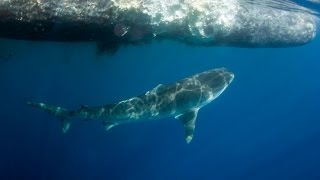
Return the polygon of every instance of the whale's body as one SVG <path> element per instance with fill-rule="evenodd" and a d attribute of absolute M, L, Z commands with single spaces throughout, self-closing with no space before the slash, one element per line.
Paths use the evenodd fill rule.
<path fill-rule="evenodd" d="M 77 110 L 67 110 L 63 108 L 49 105 L 42 103 L 36 103 L 28 102 L 28 104 L 37 107 L 54 115 L 62 120 L 62 124 L 63 132 L 66 132 L 70 126 L 70 119 L 74 118 L 91 119 L 101 119 L 105 126 L 106 131 L 119 124 L 158 119 L 168 117 L 174 117 L 180 120 L 184 125 L 186 136 L 186 140 L 188 143 L 192 140 L 197 114 L 200 108 L 206 105 L 219 96 L 228 86 L 232 81 L 235 76 L 224 68 L 220 68 L 207 71 L 200 73 L 171 84 L 164 85 L 160 84 L 151 90 L 142 95 L 138 96 L 116 103 L 95 107 L 84 107 L 84 106 Z"/>
<path fill-rule="evenodd" d="M 141 44 L 157 40 L 169 39 L 192 45 L 207 46 L 223 45 L 241 47 L 285 47 L 301 45 L 311 41 L 315 37 L 316 31 L 315 17 L 308 13 L 300 11 L 293 11 L 250 3 L 251 0 L 0 0 L 0 37 L 7 38 L 30 40 L 75 42 L 82 41 L 94 41 L 98 43 L 101 50 L 116 50 L 119 46 L 129 44 Z"/>

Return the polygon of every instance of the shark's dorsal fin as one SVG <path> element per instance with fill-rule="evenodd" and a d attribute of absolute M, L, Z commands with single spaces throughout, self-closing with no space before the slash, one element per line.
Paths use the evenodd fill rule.
<path fill-rule="evenodd" d="M 108 131 L 115 126 L 119 124 L 118 123 L 108 122 L 103 122 L 104 126 L 106 131 Z"/>
<path fill-rule="evenodd" d="M 198 108 L 194 108 L 196 109 L 192 109 L 182 114 L 176 116 L 175 118 L 179 120 L 183 123 L 185 131 L 185 136 L 187 144 L 188 143 L 190 143 L 193 137 L 193 136 L 197 114 L 199 110 Z"/>

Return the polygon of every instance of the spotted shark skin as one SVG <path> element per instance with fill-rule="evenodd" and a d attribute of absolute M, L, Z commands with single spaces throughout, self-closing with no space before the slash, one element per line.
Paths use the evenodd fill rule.
<path fill-rule="evenodd" d="M 63 133 L 67 132 L 70 126 L 70 119 L 76 118 L 85 119 L 101 119 L 107 131 L 113 127 L 120 124 L 138 122 L 148 120 L 152 120 L 170 117 L 174 117 L 183 123 L 185 134 L 186 142 L 190 143 L 193 137 L 197 115 L 200 109 L 218 97 L 228 86 L 234 80 L 234 74 L 226 69 L 224 68 L 218 68 L 199 73 L 171 84 L 160 84 L 144 94 L 122 101 L 115 103 L 102 106 L 92 107 L 87 107 L 83 106 L 76 110 L 70 110 L 42 103 L 26 102 L 30 105 L 41 109 L 61 119 Z"/>

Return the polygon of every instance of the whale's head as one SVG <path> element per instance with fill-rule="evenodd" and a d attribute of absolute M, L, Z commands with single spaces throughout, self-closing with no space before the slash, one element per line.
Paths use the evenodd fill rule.
<path fill-rule="evenodd" d="M 298 5 L 294 3 L 290 3 L 286 1 L 278 0 L 259 1 L 245 0 L 227 0 L 223 1 L 215 0 L 210 1 L 206 1 L 208 8 L 201 9 L 199 15 L 192 17 L 196 20 L 189 22 L 188 26 L 192 37 L 186 39 L 191 44 L 209 46 L 219 46 L 219 45 L 235 47 L 262 48 L 285 47 L 290 47 L 303 45 L 311 41 L 315 38 L 317 31 L 317 26 L 316 22 L 318 18 L 319 13 Z M 196 8 L 200 1 L 195 1 L 194 6 Z"/>

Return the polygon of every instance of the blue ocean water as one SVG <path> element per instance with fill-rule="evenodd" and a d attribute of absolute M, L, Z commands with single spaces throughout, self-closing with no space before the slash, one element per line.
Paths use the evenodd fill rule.
<path fill-rule="evenodd" d="M 113 56 L 96 56 L 94 44 L 37 43 L 21 41 L 1 40 L 1 51 L 13 53 L 8 60 L 0 62 L 0 107 L 0 179 L 151 179 L 155 180 L 170 179 L 215 179 L 222 180 L 246 179 L 250 180 L 279 179 L 316 180 L 320 179 L 320 117 L 319 113 L 320 101 L 320 89 L 319 52 L 320 40 L 319 35 L 314 41 L 301 47 L 273 49 L 254 49 L 222 47 L 201 48 L 185 46 L 175 42 L 165 41 L 143 46 L 122 48 Z M 183 126 L 173 118 L 164 119 L 157 121 L 118 126 L 106 133 L 100 122 L 73 120 L 68 134 L 62 134 L 59 121 L 52 116 L 23 104 L 27 100 L 57 104 L 69 108 L 77 108 L 81 105 L 101 105 L 129 98 L 142 93 L 161 83 L 169 83 L 199 72 L 216 67 L 226 67 L 235 74 L 235 79 L 225 92 L 216 100 L 199 111 L 194 138 L 190 144 L 185 144 Z"/>

